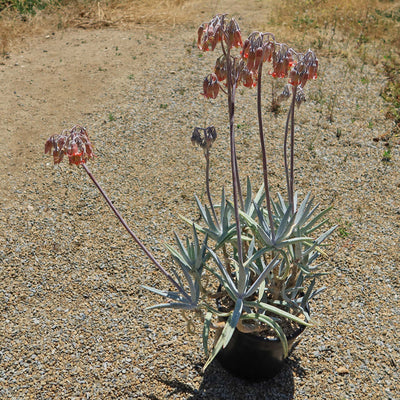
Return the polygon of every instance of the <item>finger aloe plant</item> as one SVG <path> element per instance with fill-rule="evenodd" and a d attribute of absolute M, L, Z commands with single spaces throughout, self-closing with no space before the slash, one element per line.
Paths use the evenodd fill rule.
<path fill-rule="evenodd" d="M 229 124 L 230 164 L 232 179 L 232 200 L 226 199 L 224 187 L 219 205 L 213 202 L 209 184 L 210 150 L 217 135 L 214 127 L 193 129 L 192 142 L 203 148 L 206 161 L 206 186 L 208 205 L 204 204 L 196 197 L 202 223 L 183 217 L 186 222 L 193 226 L 194 242 L 183 247 L 179 240 L 177 249 L 169 248 L 174 260 L 178 261 L 187 280 L 188 296 L 198 299 L 195 308 L 204 322 L 203 337 L 204 348 L 209 357 L 205 365 L 206 368 L 221 349 L 227 345 L 235 329 L 250 332 L 271 328 L 280 340 L 286 355 L 288 351 L 287 339 L 282 322 L 288 320 L 301 325 L 311 325 L 308 309 L 308 301 L 324 288 L 315 289 L 316 278 L 320 275 L 320 265 L 314 265 L 321 251 L 321 243 L 334 231 L 334 226 L 314 238 L 313 233 L 321 228 L 327 221 L 324 217 L 328 210 L 317 212 L 318 207 L 309 193 L 298 205 L 298 196 L 294 188 L 294 147 L 295 105 L 299 106 L 304 99 L 304 87 L 307 81 L 317 77 L 318 60 L 313 52 L 299 53 L 287 45 L 277 42 L 273 33 L 254 32 L 243 42 L 237 21 L 222 14 L 214 16 L 211 21 L 200 26 L 198 33 L 198 46 L 202 51 L 215 50 L 219 44 L 223 54 L 217 58 L 214 72 L 206 76 L 203 83 L 203 95 L 207 98 L 215 99 L 221 90 L 227 95 Z M 270 74 L 274 78 L 289 78 L 282 97 L 292 97 L 284 130 L 283 155 L 284 159 L 287 193 L 286 199 L 278 192 L 276 201 L 272 200 L 269 184 L 269 168 L 264 137 L 263 118 L 261 110 L 263 64 L 272 63 Z M 259 191 L 253 196 L 251 183 L 247 177 L 246 197 L 243 198 L 237 158 L 234 126 L 236 89 L 240 84 L 246 87 L 256 87 L 259 135 L 262 157 L 263 183 Z M 186 259 L 190 246 L 199 247 L 198 234 L 205 235 L 204 252 L 198 251 L 204 264 L 188 275 L 189 267 L 179 260 Z M 188 309 L 184 299 L 181 306 L 175 302 L 180 293 L 147 288 L 171 301 L 154 307 L 166 307 Z M 210 330 L 213 326 L 219 328 L 219 336 L 210 352 L 208 348 Z M 224 298 L 229 307 L 218 307 L 216 299 Z M 234 48 L 240 48 L 240 55 L 233 55 Z"/>
<path fill-rule="evenodd" d="M 318 60 L 313 52 L 299 53 L 287 45 L 277 41 L 271 32 L 253 32 L 243 43 L 238 22 L 220 13 L 198 29 L 198 47 L 204 51 L 221 48 L 222 54 L 218 57 L 214 71 L 203 80 L 203 96 L 215 99 L 221 90 L 226 96 L 229 122 L 230 168 L 232 179 L 229 197 L 223 187 L 219 203 L 214 201 L 210 189 L 210 157 L 212 145 L 218 136 L 214 126 L 203 128 L 195 128 L 191 137 L 192 143 L 203 148 L 206 164 L 205 180 L 208 204 L 204 204 L 195 196 L 200 215 L 200 223 L 182 216 L 192 229 L 192 238 L 183 240 L 175 234 L 175 246 L 167 245 L 174 265 L 171 273 L 159 263 L 124 220 L 86 165 L 87 161 L 94 156 L 86 129 L 79 126 L 50 137 L 45 144 L 45 153 L 53 151 L 54 163 L 60 163 L 66 154 L 70 163 L 81 166 L 89 176 L 121 223 L 144 253 L 169 282 L 170 288 L 166 289 L 143 286 L 147 290 L 163 297 L 165 301 L 149 308 L 178 309 L 184 313 L 194 312 L 203 323 L 203 347 L 208 357 L 204 369 L 208 366 L 222 348 L 226 347 L 236 329 L 248 333 L 258 334 L 270 330 L 279 339 L 286 356 L 289 350 L 285 328 L 287 320 L 293 325 L 309 326 L 312 322 L 309 313 L 308 301 L 324 289 L 315 287 L 317 278 L 321 275 L 321 264 L 315 264 L 322 251 L 321 246 L 335 228 L 322 229 L 327 222 L 326 215 L 329 209 L 318 211 L 318 206 L 310 193 L 300 202 L 294 189 L 295 135 L 295 109 L 304 99 L 304 87 L 307 81 L 317 78 Z M 274 201 L 270 188 L 267 149 L 265 144 L 261 101 L 262 97 L 263 65 L 272 64 L 269 73 L 273 79 L 288 78 L 288 83 L 281 98 L 292 96 L 285 125 L 282 149 L 285 171 L 286 196 L 277 193 Z M 244 197 L 240 178 L 234 127 L 236 92 L 238 85 L 257 89 L 257 120 L 262 158 L 262 185 L 255 194 L 248 177 Z M 210 331 L 215 330 L 214 344 L 210 346 Z M 241 49 L 239 54 L 234 55 L 235 49 Z"/>

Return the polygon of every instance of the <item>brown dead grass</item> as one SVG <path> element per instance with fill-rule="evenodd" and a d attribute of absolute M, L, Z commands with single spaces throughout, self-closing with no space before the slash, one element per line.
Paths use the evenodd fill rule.
<path fill-rule="evenodd" d="M 190 21 L 196 13 L 197 5 L 197 0 L 190 1 L 182 0 L 167 0 L 156 2 L 149 0 L 142 0 L 130 1 L 126 0 L 94 1 L 75 0 L 66 2 L 66 6 L 49 6 L 45 9 L 38 11 L 34 16 L 28 15 L 21 16 L 14 10 L 6 9 L 0 12 L 0 54 L 5 55 L 17 44 L 23 41 L 25 37 L 72 27 L 88 29 L 95 29 L 114 26 L 123 27 L 132 24 L 156 24 L 160 27 L 169 26 Z"/>
<path fill-rule="evenodd" d="M 278 0 L 274 0 L 272 20 L 274 24 L 285 26 L 290 32 L 306 32 L 315 36 L 322 32 L 331 35 L 340 32 L 341 36 L 351 40 L 353 39 L 363 42 L 373 40 L 377 40 L 385 44 L 396 45 L 400 44 L 400 1 L 388 0 L 306 0 L 302 1 L 296 0 L 287 0 L 283 2 Z"/>
<path fill-rule="evenodd" d="M 64 29 L 68 27 L 97 28 L 112 26 L 122 27 L 131 24 L 156 24 L 160 26 L 169 26 L 196 21 L 200 15 L 206 15 L 208 19 L 213 13 L 226 11 L 217 8 L 222 2 L 193 0 L 165 0 L 156 2 L 151 0 L 119 0 L 101 1 L 74 0 L 68 2 L 63 6 L 50 6 L 33 16 L 21 16 L 9 10 L 0 11 L 0 52 L 6 53 L 13 44 L 25 36 L 40 33 L 46 30 Z M 247 21 L 247 26 L 256 26 L 261 30 L 265 30 L 272 26 L 278 34 L 290 39 L 306 35 L 315 37 L 337 35 L 363 43 L 364 41 L 377 40 L 385 45 L 398 46 L 400 42 L 400 1 L 382 0 L 288 0 L 284 1 L 274 0 L 267 6 L 261 1 L 253 0 L 260 10 L 259 19 L 256 25 L 251 21 Z M 226 2 L 233 10 L 239 5 L 233 2 Z M 246 9 L 241 5 L 241 10 Z"/>
<path fill-rule="evenodd" d="M 222 2 L 193 0 L 165 0 L 156 2 L 152 0 L 102 0 L 98 1 L 74 0 L 66 2 L 64 6 L 49 6 L 44 10 L 38 11 L 35 16 L 26 15 L 22 16 L 8 8 L 0 13 L 0 54 L 5 54 L 24 37 L 70 27 L 93 29 L 114 26 L 123 27 L 132 24 L 154 24 L 161 28 L 178 24 L 196 22 L 202 14 L 209 18 L 213 13 L 225 11 L 217 8 Z M 246 26 L 256 26 L 261 30 L 266 30 L 270 27 L 274 27 L 274 32 L 291 40 L 306 36 L 322 41 L 333 34 L 361 42 L 372 40 L 379 40 L 386 46 L 400 45 L 400 1 L 380 0 L 288 0 L 284 1 L 274 0 L 267 7 L 262 1 L 252 0 L 259 9 L 258 21 L 246 21 Z M 231 13 L 240 6 L 242 16 L 243 5 L 233 1 L 227 3 L 231 9 L 227 11 Z"/>

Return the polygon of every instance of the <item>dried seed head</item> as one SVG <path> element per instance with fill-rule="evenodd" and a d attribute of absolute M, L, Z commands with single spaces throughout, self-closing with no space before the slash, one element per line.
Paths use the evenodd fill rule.
<path fill-rule="evenodd" d="M 278 97 L 277 100 L 278 104 L 279 104 L 286 100 L 290 97 L 291 93 L 290 86 L 289 84 L 286 84 L 282 92 Z"/>
<path fill-rule="evenodd" d="M 198 145 L 202 148 L 206 150 L 211 148 L 212 144 L 215 140 L 217 136 L 217 134 L 216 130 L 214 126 L 212 126 L 205 128 L 195 127 L 193 132 L 192 135 L 191 140 L 193 145 Z"/>
<path fill-rule="evenodd" d="M 90 158 L 94 157 L 92 145 L 91 144 L 86 129 L 76 124 L 71 130 L 65 130 L 60 134 L 53 135 L 45 142 L 45 154 L 50 153 L 53 148 L 53 160 L 55 164 L 60 163 L 65 155 L 67 155 L 69 159 L 69 163 L 77 165 L 85 163 Z"/>
<path fill-rule="evenodd" d="M 301 86 L 300 85 L 297 89 L 296 94 L 296 99 L 295 99 L 297 107 L 301 107 L 299 106 L 306 101 L 306 98 Z"/>

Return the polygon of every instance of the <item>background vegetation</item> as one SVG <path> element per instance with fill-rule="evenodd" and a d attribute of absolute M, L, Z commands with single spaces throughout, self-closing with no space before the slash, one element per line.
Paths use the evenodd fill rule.
<path fill-rule="evenodd" d="M 360 56 L 363 63 L 372 63 L 380 67 L 387 80 L 382 95 L 390 104 L 386 116 L 395 120 L 395 128 L 393 134 L 397 135 L 400 128 L 400 51 L 400 1 L 386 0 L 254 0 L 261 10 L 266 2 L 273 5 L 274 12 L 265 19 L 263 30 L 271 29 L 294 42 L 312 47 L 320 53 L 327 53 L 347 58 L 350 66 L 353 61 L 353 55 Z M 96 28 L 111 26 L 123 27 L 129 24 L 155 23 L 161 25 L 174 25 L 178 23 L 193 23 L 201 10 L 207 10 L 209 15 L 215 8 L 215 2 L 191 0 L 165 0 L 155 3 L 149 0 L 0 0 L 0 56 L 6 56 L 18 42 L 26 36 L 69 27 Z M 348 51 L 343 53 L 343 45 L 339 55 L 335 45 L 337 41 L 348 42 Z"/>

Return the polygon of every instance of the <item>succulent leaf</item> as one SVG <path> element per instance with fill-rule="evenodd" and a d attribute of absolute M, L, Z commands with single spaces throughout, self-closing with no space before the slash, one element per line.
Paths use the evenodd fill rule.
<path fill-rule="evenodd" d="M 203 331 L 202 337 L 203 339 L 203 348 L 206 355 L 207 357 L 209 353 L 208 346 L 208 342 L 209 336 L 213 313 L 209 311 L 210 312 L 207 312 L 204 318 Z"/>
<path fill-rule="evenodd" d="M 232 315 L 230 315 L 221 333 L 219 338 L 216 343 L 210 355 L 203 368 L 203 372 L 213 360 L 220 350 L 228 344 L 233 334 L 236 327 L 232 323 Z"/>

